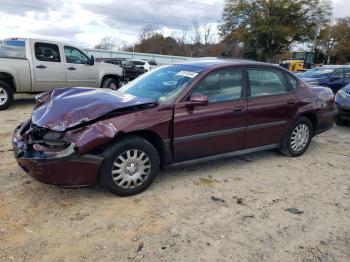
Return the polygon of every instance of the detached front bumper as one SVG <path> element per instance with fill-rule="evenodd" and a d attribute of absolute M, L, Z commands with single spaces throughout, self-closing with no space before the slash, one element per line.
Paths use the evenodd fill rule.
<path fill-rule="evenodd" d="M 45 152 L 40 152 L 34 155 L 28 151 L 33 150 L 31 145 L 33 142 L 23 133 L 29 123 L 25 122 L 16 129 L 13 135 L 13 146 L 15 157 L 20 167 L 33 178 L 43 183 L 66 187 L 73 187 L 94 186 L 96 183 L 102 158 L 95 155 L 90 155 L 88 154 L 79 156 L 73 147 L 69 147 L 65 152 L 59 152 L 56 156 L 50 157 L 45 154 Z"/>

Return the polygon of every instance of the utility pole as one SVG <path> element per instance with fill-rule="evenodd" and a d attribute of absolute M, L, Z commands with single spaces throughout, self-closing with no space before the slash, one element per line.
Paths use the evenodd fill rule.
<path fill-rule="evenodd" d="M 314 47 L 313 49 L 316 53 L 317 47 L 317 37 L 319 36 L 320 32 L 320 26 L 319 21 L 316 21 L 315 37 L 314 38 Z"/>

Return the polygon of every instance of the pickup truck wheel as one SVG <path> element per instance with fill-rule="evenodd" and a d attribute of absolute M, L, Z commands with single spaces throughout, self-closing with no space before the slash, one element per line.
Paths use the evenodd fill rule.
<path fill-rule="evenodd" d="M 11 87 L 5 82 L 4 81 L 0 81 L 0 110 L 4 110 L 6 109 L 12 104 L 13 100 L 13 91 Z"/>
<path fill-rule="evenodd" d="M 102 88 L 106 88 L 115 90 L 119 89 L 120 85 L 120 81 L 113 78 L 107 78 L 103 81 L 102 86 Z"/>
<path fill-rule="evenodd" d="M 160 168 L 160 159 L 157 151 L 152 144 L 151 144 L 146 140 L 137 136 L 128 136 L 107 148 L 104 153 L 104 159 L 100 171 L 100 182 L 111 192 L 120 196 L 128 196 L 140 193 L 150 186 L 159 172 Z"/>
<path fill-rule="evenodd" d="M 309 119 L 304 117 L 300 117 L 299 119 L 292 124 L 287 133 L 283 141 L 282 148 L 279 150 L 282 154 L 293 157 L 298 157 L 302 155 L 306 151 L 310 144 L 312 139 L 313 133 L 313 128 L 312 124 Z"/>

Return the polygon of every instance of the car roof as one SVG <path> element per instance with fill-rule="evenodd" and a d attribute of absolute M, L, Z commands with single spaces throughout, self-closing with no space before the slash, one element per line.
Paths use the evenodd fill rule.
<path fill-rule="evenodd" d="M 125 58 L 105 58 L 105 60 L 128 60 Z"/>
<path fill-rule="evenodd" d="M 350 68 L 350 66 L 348 65 L 324 65 L 320 67 L 315 67 L 318 68 L 322 68 L 331 69 L 346 68 Z"/>
<path fill-rule="evenodd" d="M 228 59 L 216 58 L 218 59 L 212 58 L 206 58 L 204 59 L 194 59 L 189 61 L 176 63 L 182 65 L 188 65 L 205 69 L 216 67 L 224 66 L 228 66 L 233 65 L 231 66 L 238 65 L 260 65 L 258 66 L 264 65 L 274 67 L 280 67 L 273 64 L 254 61 L 253 60 L 239 59 Z"/>

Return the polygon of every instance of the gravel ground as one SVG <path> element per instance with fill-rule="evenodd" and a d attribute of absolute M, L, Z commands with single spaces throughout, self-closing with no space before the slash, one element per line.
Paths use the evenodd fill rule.
<path fill-rule="evenodd" d="M 273 151 L 263 152 L 181 168 L 169 170 L 159 176 L 154 184 L 146 192 L 132 197 L 122 198 L 112 195 L 100 186 L 87 189 L 63 189 L 42 184 L 28 177 L 16 164 L 11 149 L 11 135 L 16 125 L 30 115 L 34 99 L 22 96 L 8 111 L 0 111 L 0 261 L 210 261 L 350 261 L 350 127 L 336 127 L 314 139 L 311 146 L 305 155 L 299 158 L 284 157 Z"/>

